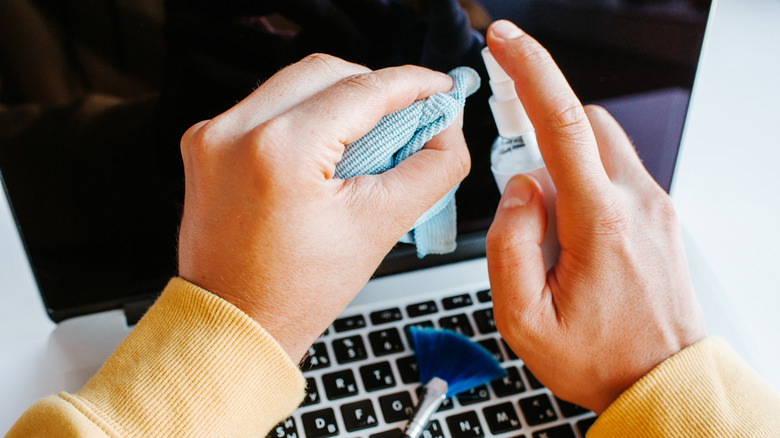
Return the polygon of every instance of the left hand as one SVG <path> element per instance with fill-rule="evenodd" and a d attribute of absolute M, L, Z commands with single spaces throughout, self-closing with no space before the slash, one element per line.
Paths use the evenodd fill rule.
<path fill-rule="evenodd" d="M 449 76 L 419 67 L 405 66 L 374 71 L 325 55 L 313 55 L 280 71 L 240 103 L 213 119 L 196 124 L 183 135 L 181 147 L 185 171 L 185 202 L 179 242 L 179 272 L 185 279 L 224 298 L 258 321 L 282 346 L 294 361 L 301 360 L 307 349 L 362 288 L 387 253 L 422 214 L 466 176 L 471 161 L 458 122 L 431 140 L 423 149 L 386 173 L 342 180 L 332 177 L 346 145 L 369 131 L 382 116 L 436 93 L 449 91 L 452 85 Z"/>

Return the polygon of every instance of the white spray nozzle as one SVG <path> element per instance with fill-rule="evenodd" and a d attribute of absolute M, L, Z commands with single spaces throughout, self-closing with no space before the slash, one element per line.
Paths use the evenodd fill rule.
<path fill-rule="evenodd" d="M 481 52 L 483 57 L 483 59 L 487 69 L 490 80 L 495 82 L 512 81 L 512 80 L 503 69 L 497 62 L 487 47 L 484 47 Z"/>
<path fill-rule="evenodd" d="M 516 93 L 513 81 L 501 67 L 486 47 L 481 51 L 490 79 L 489 83 L 493 94 L 489 100 L 490 105 L 499 133 L 502 137 L 511 138 L 519 136 L 534 129 Z"/>

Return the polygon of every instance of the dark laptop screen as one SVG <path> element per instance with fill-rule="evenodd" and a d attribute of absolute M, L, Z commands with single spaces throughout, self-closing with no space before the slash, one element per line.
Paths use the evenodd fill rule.
<path fill-rule="evenodd" d="M 68 0 L 53 2 L 31 0 L 27 8 L 9 6 L 12 19 L 0 35 L 0 170 L 39 288 L 54 321 L 154 297 L 176 271 L 176 236 L 183 195 L 183 178 L 177 141 L 188 126 L 225 110 L 281 68 L 313 52 L 326 52 L 375 69 L 409 62 L 445 71 L 460 65 L 471 65 L 483 74 L 483 88 L 468 100 L 464 128 L 472 159 L 472 171 L 457 193 L 459 249 L 454 255 L 417 258 L 412 247 L 399 244 L 379 269 L 380 275 L 484 255 L 484 237 L 499 198 L 489 167 L 489 148 L 497 133 L 486 102 L 490 93 L 478 49 L 461 43 L 465 30 L 452 13 L 430 7 L 434 2 L 403 0 L 367 2 L 210 1 L 170 0 L 87 3 Z M 459 0 L 472 28 L 481 33 L 494 18 L 510 18 L 547 46 L 584 103 L 597 102 L 607 107 L 626 128 L 647 168 L 664 188 L 669 188 L 710 4 L 693 0 L 537 0 Z"/>

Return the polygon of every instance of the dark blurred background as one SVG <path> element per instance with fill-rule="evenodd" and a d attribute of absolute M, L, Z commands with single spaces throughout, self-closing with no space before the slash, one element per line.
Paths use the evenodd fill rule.
<path fill-rule="evenodd" d="M 374 69 L 408 63 L 445 71 L 464 64 L 480 70 L 484 84 L 479 93 L 468 100 L 464 128 L 472 156 L 473 170 L 458 192 L 459 233 L 482 233 L 489 224 L 499 197 L 489 170 L 489 146 L 497 134 L 487 104 L 489 89 L 479 53 L 484 43 L 483 33 L 492 20 L 507 17 L 547 46 L 583 102 L 602 101 L 662 89 L 691 90 L 710 4 L 705 0 L 280 0 L 276 1 L 248 0 L 5 0 L 0 3 L 0 172 L 50 315 L 56 320 L 83 313 L 116 307 L 139 298 L 153 297 L 176 272 L 176 236 L 183 194 L 183 177 L 178 144 L 181 134 L 195 122 L 210 118 L 235 104 L 282 67 L 315 52 L 329 53 Z"/>

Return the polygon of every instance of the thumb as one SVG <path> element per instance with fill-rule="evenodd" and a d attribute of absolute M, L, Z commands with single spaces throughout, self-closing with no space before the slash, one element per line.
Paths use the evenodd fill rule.
<path fill-rule="evenodd" d="M 432 206 L 441 199 L 466 177 L 470 168 L 470 157 L 461 128 L 462 124 L 462 113 L 454 123 L 435 136 L 420 150 L 413 154 L 393 168 L 381 174 L 372 176 L 382 189 L 382 196 L 376 196 L 370 199 L 374 211 L 387 218 L 393 218 L 404 227 L 404 233 Z"/>
<path fill-rule="evenodd" d="M 543 194 L 539 184 L 533 177 L 526 175 L 516 175 L 507 184 L 494 219 L 487 236 L 487 257 L 489 274 L 493 298 L 498 306 L 503 300 L 512 299 L 512 308 L 517 309 L 525 303 L 537 301 L 546 284 L 546 273 L 541 246 L 546 230 L 547 216 Z M 521 296 L 512 298 L 508 294 Z"/>

